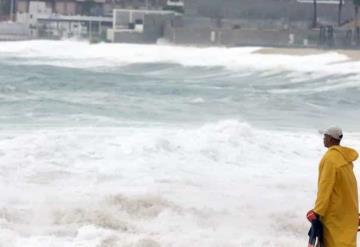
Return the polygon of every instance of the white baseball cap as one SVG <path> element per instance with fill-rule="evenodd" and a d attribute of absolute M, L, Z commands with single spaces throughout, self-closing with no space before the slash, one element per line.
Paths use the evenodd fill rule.
<path fill-rule="evenodd" d="M 343 133 L 341 128 L 334 126 L 321 131 L 319 132 L 322 134 L 330 136 L 337 140 L 341 140 L 343 137 Z"/>

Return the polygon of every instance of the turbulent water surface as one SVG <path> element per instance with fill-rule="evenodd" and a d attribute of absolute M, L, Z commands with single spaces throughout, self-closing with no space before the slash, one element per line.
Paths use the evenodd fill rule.
<path fill-rule="evenodd" d="M 308 56 L 266 55 L 256 52 L 261 48 L 198 48 L 152 45 L 89 44 L 75 41 L 33 41 L 0 43 L 0 246 L 52 247 L 65 246 L 108 247 L 115 246 L 134 247 L 172 247 L 305 246 L 307 239 L 306 234 L 309 226 L 304 219 L 304 213 L 313 206 L 316 189 L 317 164 L 323 152 L 322 139 L 316 130 L 332 125 L 341 125 L 345 131 L 345 144 L 360 149 L 360 63 L 334 52 Z"/>

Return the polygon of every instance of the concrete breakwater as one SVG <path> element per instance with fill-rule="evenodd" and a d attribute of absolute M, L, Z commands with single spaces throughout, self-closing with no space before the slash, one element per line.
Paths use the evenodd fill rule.
<path fill-rule="evenodd" d="M 277 21 L 261 20 L 253 21 L 237 19 L 216 19 L 197 17 L 188 17 L 167 12 L 155 12 L 124 10 L 118 10 L 114 12 L 114 23 L 113 27 L 108 34 L 108 41 L 118 43 L 154 43 L 161 38 L 166 40 L 173 44 L 203 46 L 254 46 L 277 47 L 317 47 L 340 48 L 352 48 L 357 47 L 360 43 L 360 36 L 350 27 L 335 28 L 331 25 L 323 26 L 316 28 L 308 28 L 312 24 L 308 22 L 291 22 L 279 20 Z M 133 22 L 141 24 L 135 24 L 133 29 L 128 28 Z"/>
<path fill-rule="evenodd" d="M 340 48 L 351 48 L 358 47 L 360 43 L 360 30 L 354 30 L 352 26 L 340 27 L 336 27 L 329 25 L 322 25 L 316 28 L 308 28 L 312 24 L 308 22 L 297 22 L 271 21 L 261 20 L 253 21 L 237 19 L 232 19 L 218 20 L 202 18 L 181 18 L 166 24 L 164 28 L 164 38 L 175 44 L 191 45 L 218 46 L 255 46 L 278 47 L 317 47 Z"/>
<path fill-rule="evenodd" d="M 253 46 L 276 47 L 307 47 L 342 48 L 346 49 L 351 48 L 358 48 L 360 44 L 360 38 L 357 33 L 350 29 L 333 29 L 331 32 L 327 31 L 330 27 L 322 27 L 315 29 L 309 29 L 305 30 L 297 29 L 286 30 L 268 29 L 264 30 L 252 29 L 240 29 L 236 30 L 216 28 L 182 27 L 168 27 L 165 28 L 164 34 L 164 38 L 170 42 L 175 44 L 186 45 L 215 46 Z"/>
<path fill-rule="evenodd" d="M 30 38 L 30 35 L 29 30 L 26 25 L 20 23 L 8 22 L 0 22 L 0 41 L 9 41 L 26 40 Z"/>
<path fill-rule="evenodd" d="M 271 29 L 267 30 L 245 29 L 234 30 L 230 29 L 208 28 L 170 27 L 165 27 L 164 37 L 172 43 L 185 45 L 224 46 L 300 46 L 308 46 L 312 47 L 317 45 L 317 38 L 318 32 L 315 30 L 281 30 Z"/>
<path fill-rule="evenodd" d="M 113 18 L 103 18 L 98 22 L 99 17 L 59 16 L 37 14 L 33 24 L 29 24 L 22 16 L 18 15 L 20 23 L 8 22 L 0 22 L 0 40 L 7 41 L 33 39 L 54 39 L 74 37 L 87 38 L 91 41 L 96 38 L 97 41 L 104 40 L 116 43 L 155 43 L 160 39 L 164 39 L 173 44 L 199 46 L 253 46 L 276 47 L 304 47 L 313 48 L 317 47 L 336 48 L 360 48 L 360 29 L 354 31 L 353 24 L 345 27 L 322 26 L 314 29 L 308 27 L 312 24 L 304 21 L 292 22 L 284 20 L 259 20 L 253 21 L 242 19 L 218 19 L 199 17 L 189 17 L 168 11 L 130 10 L 120 9 L 122 10 L 114 10 Z"/>

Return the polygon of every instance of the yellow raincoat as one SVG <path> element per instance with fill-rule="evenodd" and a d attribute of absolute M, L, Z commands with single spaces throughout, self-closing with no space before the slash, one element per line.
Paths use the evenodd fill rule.
<path fill-rule="evenodd" d="M 319 168 L 318 191 L 314 211 L 319 215 L 324 228 L 324 247 L 356 247 L 356 243 L 358 224 L 358 195 L 357 184 L 353 169 L 353 163 L 358 157 L 358 153 L 353 149 L 335 145 L 329 148 L 320 163 Z"/>

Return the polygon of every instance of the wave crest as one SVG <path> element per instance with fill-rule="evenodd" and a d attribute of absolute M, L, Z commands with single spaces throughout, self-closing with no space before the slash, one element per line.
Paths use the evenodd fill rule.
<path fill-rule="evenodd" d="M 185 66 L 216 67 L 222 67 L 233 70 L 251 69 L 258 70 L 292 71 L 309 72 L 315 72 L 327 74 L 342 74 L 357 73 L 360 68 L 360 62 L 351 60 L 345 55 L 335 52 L 325 52 L 312 55 L 294 55 L 278 54 L 268 54 L 254 53 L 261 48 L 255 47 L 229 48 L 217 47 L 203 48 L 160 45 L 111 44 L 89 44 L 84 42 L 74 41 L 25 41 L 23 42 L 4 42 L 0 48 L 0 52 L 1 56 L 12 63 L 36 65 L 50 65 L 54 66 L 78 68 L 117 67 L 132 64 L 156 63 L 179 64 Z"/>

